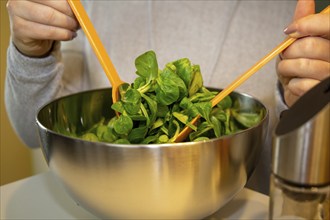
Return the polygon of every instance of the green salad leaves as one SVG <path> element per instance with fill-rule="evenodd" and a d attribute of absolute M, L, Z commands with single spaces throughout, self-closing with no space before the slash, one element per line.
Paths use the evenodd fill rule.
<path fill-rule="evenodd" d="M 186 58 L 180 59 L 169 63 L 161 70 L 159 69 L 156 57 L 155 51 L 149 51 L 136 58 L 135 63 L 137 77 L 132 84 L 123 84 L 120 88 L 120 94 L 121 100 L 112 105 L 112 109 L 120 113 L 119 117 L 114 117 L 109 120 L 103 119 L 81 136 L 82 139 L 92 141 L 98 141 L 122 144 L 136 144 L 169 143 L 173 142 L 184 127 L 189 126 L 193 131 L 190 135 L 188 141 L 197 141 L 204 140 L 234 133 L 240 130 L 256 125 L 264 116 L 265 111 L 257 110 L 252 112 L 243 108 L 237 100 L 233 100 L 229 95 L 212 109 L 210 100 L 219 92 L 209 90 L 203 86 L 203 80 L 199 65 L 192 65 L 190 60 Z M 190 121 L 199 114 L 201 117 L 197 125 L 190 124 Z"/>

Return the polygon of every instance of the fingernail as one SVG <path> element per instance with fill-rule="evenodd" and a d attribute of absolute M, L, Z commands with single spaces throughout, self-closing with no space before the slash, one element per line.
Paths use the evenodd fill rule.
<path fill-rule="evenodd" d="M 283 53 L 281 53 L 283 52 L 279 53 L 279 59 L 282 60 L 283 60 Z"/>
<path fill-rule="evenodd" d="M 291 37 L 295 37 L 293 38 L 299 37 L 299 32 L 298 34 L 296 26 L 295 24 L 291 24 L 283 30 L 283 32 Z"/>
<path fill-rule="evenodd" d="M 75 30 L 76 31 L 80 30 L 81 28 L 81 26 L 79 24 Z"/>
<path fill-rule="evenodd" d="M 74 31 L 72 35 L 72 39 L 73 39 L 77 37 L 77 33 L 75 32 Z"/>

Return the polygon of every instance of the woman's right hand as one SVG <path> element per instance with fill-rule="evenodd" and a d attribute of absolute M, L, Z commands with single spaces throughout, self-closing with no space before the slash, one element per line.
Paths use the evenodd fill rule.
<path fill-rule="evenodd" d="M 7 9 L 9 14 L 11 34 L 12 40 L 17 49 L 24 55 L 32 57 L 42 57 L 48 54 L 52 48 L 53 42 L 56 41 L 67 41 L 75 38 L 79 25 L 69 5 L 66 0 L 8 0 L 7 5 Z"/>

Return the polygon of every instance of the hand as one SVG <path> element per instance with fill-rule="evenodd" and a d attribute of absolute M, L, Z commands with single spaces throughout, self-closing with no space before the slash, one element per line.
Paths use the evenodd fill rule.
<path fill-rule="evenodd" d="M 287 27 L 284 32 L 290 36 L 298 39 L 280 55 L 280 58 L 277 63 L 277 73 L 284 90 L 284 98 L 287 105 L 292 106 L 302 95 L 321 81 L 330 75 L 330 28 L 330 14 L 314 14 L 315 10 L 315 5 L 313 0 L 300 0 L 297 4 L 294 20 L 294 22 Z"/>
<path fill-rule="evenodd" d="M 10 21 L 10 25 L 12 40 L 14 44 L 20 52 L 27 56 L 34 57 L 42 57 L 49 53 L 52 47 L 54 41 L 65 41 L 73 39 L 76 35 L 76 30 L 80 27 L 75 17 L 68 4 L 65 0 L 8 0 L 7 5 Z"/>

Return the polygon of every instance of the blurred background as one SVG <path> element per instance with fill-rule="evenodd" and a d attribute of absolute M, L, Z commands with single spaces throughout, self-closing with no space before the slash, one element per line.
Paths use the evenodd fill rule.
<path fill-rule="evenodd" d="M 1 40 L 0 47 L 1 53 L 0 57 L 1 77 L 1 82 L 0 86 L 1 90 L 1 100 L 0 107 L 1 105 L 0 130 L 0 175 L 0 186 L 32 175 L 47 170 L 47 167 L 41 153 L 41 149 L 31 150 L 26 147 L 16 135 L 11 126 L 6 113 L 4 103 L 4 82 L 6 71 L 6 51 L 8 46 L 10 34 L 9 27 L 9 20 L 6 8 L 6 0 L 0 0 L 1 5 L 0 18 L 1 26 L 0 24 L 1 30 L 0 34 Z M 25 120 L 23 116 L 21 120 Z"/>
<path fill-rule="evenodd" d="M 8 46 L 10 34 L 9 27 L 9 20 L 6 8 L 6 0 L 0 0 L 1 5 L 0 32 L 1 41 L 0 46 L 1 53 L 0 57 L 1 77 L 0 90 L 1 101 L 0 105 L 1 109 L 0 126 L 0 169 L 0 185 L 2 185 L 48 170 L 47 166 L 43 157 L 40 149 L 32 150 L 26 147 L 16 135 L 11 126 L 6 113 L 4 103 L 4 82 L 6 71 L 6 51 Z M 316 0 L 316 9 L 318 13 L 330 3 L 330 0 Z M 24 115 L 21 119 L 24 120 Z"/>

